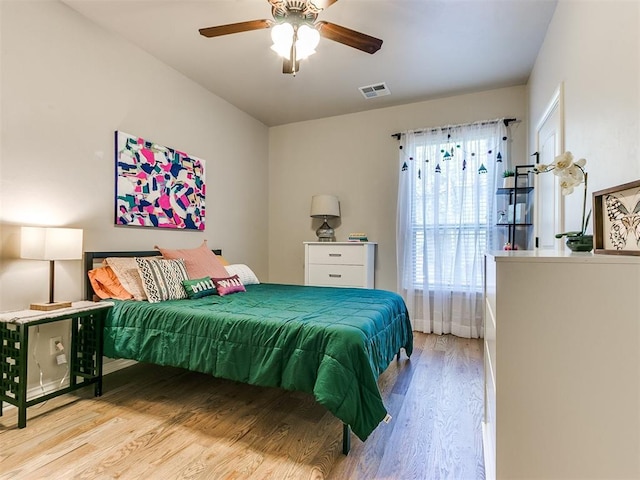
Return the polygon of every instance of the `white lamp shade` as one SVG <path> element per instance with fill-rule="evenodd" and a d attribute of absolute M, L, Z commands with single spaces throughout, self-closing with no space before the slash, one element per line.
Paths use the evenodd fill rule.
<path fill-rule="evenodd" d="M 331 218 L 340 217 L 340 212 L 339 201 L 337 197 L 332 195 L 314 195 L 312 199 L 310 216 L 314 218 Z"/>
<path fill-rule="evenodd" d="M 83 229 L 40 227 L 21 227 L 21 258 L 27 259 L 48 260 L 77 260 L 82 259 L 82 247 Z"/>

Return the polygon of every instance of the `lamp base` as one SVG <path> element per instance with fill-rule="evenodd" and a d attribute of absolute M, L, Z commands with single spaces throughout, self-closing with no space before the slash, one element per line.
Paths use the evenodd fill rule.
<path fill-rule="evenodd" d="M 329 225 L 325 219 L 322 225 L 316 230 L 316 234 L 319 242 L 330 242 L 335 241 L 334 229 Z"/>
<path fill-rule="evenodd" d="M 64 308 L 68 308 L 72 306 L 72 302 L 63 302 L 41 303 L 34 303 L 30 304 L 30 309 L 33 310 L 46 311 L 50 311 L 59 309 Z"/>

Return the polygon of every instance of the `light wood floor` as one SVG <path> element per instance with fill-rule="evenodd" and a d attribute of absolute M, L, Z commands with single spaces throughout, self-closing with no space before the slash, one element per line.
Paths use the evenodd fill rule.
<path fill-rule="evenodd" d="M 0 479 L 245 479 L 420 480 L 443 479 L 468 480 L 484 478 L 481 435 L 482 393 L 482 341 L 416 333 L 414 355 L 393 362 L 379 380 L 385 403 L 393 419 L 389 424 L 382 423 L 364 444 L 352 434 L 352 448 L 348 457 L 341 454 L 342 423 L 306 394 L 250 386 L 168 367 L 137 365 L 105 376 L 103 397 L 92 398 L 92 386 L 29 409 L 27 429 L 16 429 L 16 409 L 6 410 L 0 421 Z"/>

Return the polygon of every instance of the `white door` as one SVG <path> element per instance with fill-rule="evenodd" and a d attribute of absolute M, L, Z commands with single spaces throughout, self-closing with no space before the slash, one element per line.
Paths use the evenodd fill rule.
<path fill-rule="evenodd" d="M 535 215 L 534 230 L 535 246 L 540 249 L 546 249 L 563 250 L 563 245 L 561 239 L 556 239 L 555 234 L 563 231 L 564 206 L 558 181 L 556 176 L 550 173 L 535 175 L 535 204 L 534 209 Z M 563 128 L 563 90 L 561 85 L 556 91 L 548 107 L 537 126 L 536 131 L 536 150 L 538 154 L 538 163 L 549 164 L 553 162 L 555 157 L 563 152 L 564 147 Z"/>

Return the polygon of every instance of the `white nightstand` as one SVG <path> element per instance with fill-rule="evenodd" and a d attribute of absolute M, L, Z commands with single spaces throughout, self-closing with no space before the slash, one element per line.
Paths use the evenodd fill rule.
<path fill-rule="evenodd" d="M 375 250 L 377 244 L 373 242 L 304 242 L 305 250 L 305 285 L 366 288 L 374 288 Z"/>

